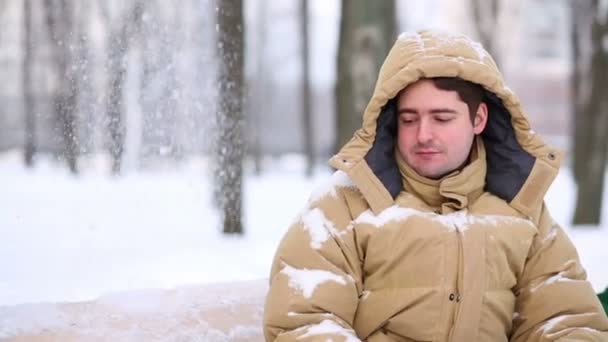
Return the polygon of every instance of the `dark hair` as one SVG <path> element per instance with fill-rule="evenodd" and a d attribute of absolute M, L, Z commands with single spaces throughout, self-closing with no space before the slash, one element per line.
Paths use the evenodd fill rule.
<path fill-rule="evenodd" d="M 467 104 L 469 111 L 471 121 L 473 122 L 475 118 L 477 110 L 484 97 L 484 89 L 481 85 L 456 77 L 435 77 L 430 79 L 438 89 L 457 92 L 461 100 Z"/>

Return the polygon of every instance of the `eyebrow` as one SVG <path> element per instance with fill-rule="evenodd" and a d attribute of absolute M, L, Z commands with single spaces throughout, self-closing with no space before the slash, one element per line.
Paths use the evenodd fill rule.
<path fill-rule="evenodd" d="M 448 113 L 453 114 L 457 114 L 459 113 L 455 110 L 448 108 L 434 108 L 429 111 L 432 114 Z M 402 108 L 398 110 L 398 114 L 418 114 L 418 110 L 411 108 Z"/>

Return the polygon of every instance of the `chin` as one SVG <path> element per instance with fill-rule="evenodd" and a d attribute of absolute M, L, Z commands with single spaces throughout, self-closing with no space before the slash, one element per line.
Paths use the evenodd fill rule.
<path fill-rule="evenodd" d="M 419 175 L 427 178 L 434 179 L 438 178 L 440 175 L 439 176 L 436 172 L 421 170 L 416 170 L 416 171 Z"/>
<path fill-rule="evenodd" d="M 429 175 L 424 175 L 424 177 L 435 180 L 441 179 L 444 175 L 445 174 L 427 174 Z"/>
<path fill-rule="evenodd" d="M 427 178 L 435 180 L 440 179 L 446 175 L 450 173 L 451 172 L 435 171 L 426 171 L 428 172 L 421 171 L 417 171 L 419 175 L 420 175 Z"/>

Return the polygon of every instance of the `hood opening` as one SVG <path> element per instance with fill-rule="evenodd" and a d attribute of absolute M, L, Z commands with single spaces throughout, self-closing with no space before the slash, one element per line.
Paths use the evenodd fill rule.
<path fill-rule="evenodd" d="M 510 114 L 500 99 L 492 93 L 487 90 L 483 100 L 488 106 L 489 112 L 487 125 L 481 135 L 486 149 L 487 170 L 485 190 L 508 202 L 512 201 L 522 188 L 531 172 L 536 159 L 520 145 L 516 138 Z M 394 154 L 397 136 L 397 120 L 396 116 L 397 104 L 396 99 L 392 98 L 383 106 L 377 119 L 376 134 L 372 146 L 364 158 L 374 174 L 389 192 L 394 200 L 403 189 L 401 176 Z"/>
<path fill-rule="evenodd" d="M 486 191 L 491 193 L 510 203 L 520 191 L 531 172 L 535 162 L 535 158 L 523 148 L 517 140 L 515 135 L 515 131 L 511 122 L 511 116 L 500 99 L 493 93 L 486 91 L 484 100 L 488 106 L 489 112 L 487 125 L 481 135 L 486 149 L 487 170 L 486 179 Z"/>
<path fill-rule="evenodd" d="M 371 148 L 365 156 L 365 160 L 375 175 L 385 187 L 394 200 L 403 188 L 401 174 L 394 154 L 397 135 L 397 124 L 396 111 L 397 107 L 395 99 L 391 99 L 387 103 L 381 110 L 377 120 L 376 136 Z"/>

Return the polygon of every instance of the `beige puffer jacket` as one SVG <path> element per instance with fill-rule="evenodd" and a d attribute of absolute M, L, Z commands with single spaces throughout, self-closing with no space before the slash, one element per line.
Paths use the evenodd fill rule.
<path fill-rule="evenodd" d="M 338 170 L 327 185 L 314 193 L 307 206 L 282 240 L 273 263 L 264 316 L 264 328 L 266 341 L 545 341 L 560 340 L 608 341 L 608 321 L 579 261 L 576 250 L 563 231 L 551 218 L 543 202 L 543 197 L 558 171 L 561 156 L 532 132 L 515 95 L 506 87 L 494 62 L 481 46 L 465 37 L 424 31 L 399 37 L 382 67 L 373 96 L 364 114 L 363 126 L 330 162 Z M 455 76 L 483 85 L 488 92 L 485 100 L 490 109 L 489 121 L 483 135 L 477 138 L 468 166 L 437 181 L 420 177 L 404 163 L 395 151 L 395 97 L 401 89 L 422 77 Z"/>

